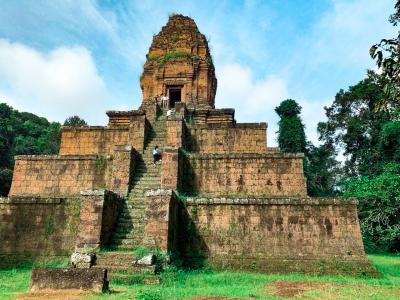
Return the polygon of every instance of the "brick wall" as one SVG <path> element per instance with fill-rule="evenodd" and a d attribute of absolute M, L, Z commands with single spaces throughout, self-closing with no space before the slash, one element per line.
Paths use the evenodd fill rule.
<path fill-rule="evenodd" d="M 0 249 L 0 255 L 22 255 L 31 257 L 49 255 L 70 255 L 74 248 L 76 240 L 76 235 L 79 223 L 80 202 L 78 198 L 74 199 L 58 198 L 21 198 L 13 197 L 11 198 L 0 198 L 0 234 L 1 238 Z"/>
<path fill-rule="evenodd" d="M 181 201 L 180 201 L 172 190 L 158 190 L 156 191 L 152 190 L 146 192 L 146 198 L 144 210 L 145 215 L 144 220 L 144 238 L 143 243 L 145 247 L 153 248 L 157 248 L 163 251 L 174 251 L 177 247 L 178 214 L 183 208 Z"/>
<path fill-rule="evenodd" d="M 279 196 L 306 196 L 306 186 L 303 171 L 303 154 L 292 154 L 271 153 L 267 154 L 193 154 L 184 156 L 184 160 L 180 167 L 184 180 L 181 189 L 189 194 L 193 193 L 212 196 L 225 195 Z"/>
<path fill-rule="evenodd" d="M 119 145 L 114 147 L 114 154 L 112 157 L 112 163 L 108 165 L 107 179 L 107 183 L 106 185 L 108 189 L 122 196 L 127 196 L 129 191 L 129 187 L 130 181 L 134 173 L 136 160 L 135 156 L 137 153 L 133 150 L 131 145 Z"/>
<path fill-rule="evenodd" d="M 133 173 L 134 163 L 134 158 L 132 146 L 116 146 L 113 151 L 114 155 L 109 157 L 83 156 L 53 156 L 49 155 L 33 156 L 16 156 L 12 184 L 9 196 L 26 196 L 49 197 L 54 196 L 61 197 L 79 196 L 81 190 L 99 188 L 107 188 L 123 196 L 127 195 L 129 183 L 131 177 Z"/>
<path fill-rule="evenodd" d="M 144 146 L 146 124 L 146 119 L 145 115 L 130 116 L 129 126 L 117 126 L 107 127 L 95 126 L 75 128 L 69 127 L 63 127 L 62 132 L 60 150 L 60 155 L 101 155 L 112 154 L 115 145 L 123 145 L 127 144 L 132 146 L 136 151 L 142 151 Z"/>
<path fill-rule="evenodd" d="M 362 269 L 367 266 L 358 221 L 356 200 L 340 199 L 295 198 L 281 199 L 237 199 L 215 198 L 213 199 L 188 199 L 186 214 L 189 222 L 182 226 L 188 229 L 181 242 L 183 249 L 184 256 L 197 255 L 197 259 L 206 258 L 211 265 L 219 267 L 229 267 L 247 270 L 269 271 L 285 273 L 290 270 L 301 271 L 314 271 L 318 269 L 318 264 L 327 263 L 333 271 L 341 272 L 338 266 L 347 261 L 365 262 L 359 264 L 358 268 Z M 332 262 L 338 262 L 337 266 L 331 265 Z M 350 268 L 357 268 L 355 262 Z M 280 267 L 290 268 L 285 270 Z"/>
<path fill-rule="evenodd" d="M 63 127 L 62 132 L 60 150 L 60 155 L 98 155 L 111 154 L 114 146 L 124 144 L 128 144 L 129 136 L 129 127 L 118 127 L 110 128 L 93 126 L 93 127 L 72 128 L 68 127 Z"/>
<path fill-rule="evenodd" d="M 186 132 L 185 143 L 185 147 L 190 151 L 204 153 L 265 153 L 267 144 L 266 139 L 266 123 L 262 123 L 244 124 L 219 124 L 189 125 Z"/>
<path fill-rule="evenodd" d="M 45 155 L 43 156 L 16 156 L 12 185 L 9 195 L 46 197 L 57 196 L 79 196 L 80 191 L 86 189 L 106 186 L 106 175 L 108 160 L 96 158 L 95 156 L 55 156 Z"/>
<path fill-rule="evenodd" d="M 87 190 L 81 191 L 80 223 L 78 229 L 78 235 L 76 244 L 77 248 L 85 248 L 94 249 L 107 244 L 109 240 L 116 221 L 120 202 L 116 194 L 106 190 L 98 189 L 100 190 Z"/>
<path fill-rule="evenodd" d="M 165 147 L 163 153 L 161 169 L 161 189 L 170 189 L 177 190 L 178 186 L 179 178 L 178 174 L 179 170 L 179 157 L 180 153 L 178 149 L 175 148 Z"/>
<path fill-rule="evenodd" d="M 166 121 L 166 124 L 167 133 L 166 138 L 167 144 L 168 146 L 177 147 L 181 147 L 183 143 L 184 136 L 184 132 L 183 121 L 179 119 L 170 119 Z"/>

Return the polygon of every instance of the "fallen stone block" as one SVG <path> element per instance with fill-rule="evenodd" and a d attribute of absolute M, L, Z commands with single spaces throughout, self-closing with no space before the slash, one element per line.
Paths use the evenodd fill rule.
<path fill-rule="evenodd" d="M 45 289 L 51 289 L 55 290 L 60 289 L 77 289 L 98 292 L 103 292 L 108 289 L 107 270 L 98 268 L 88 268 L 84 269 L 78 268 L 56 268 L 36 267 L 32 269 L 30 285 L 30 291 L 34 292 Z"/>
<path fill-rule="evenodd" d="M 134 265 L 145 266 L 149 266 L 154 265 L 155 261 L 156 258 L 154 254 L 149 254 L 139 259 L 134 262 Z"/>
<path fill-rule="evenodd" d="M 74 252 L 71 256 L 70 262 L 71 260 L 71 265 L 76 268 L 89 268 L 93 265 L 95 258 L 95 254 L 93 253 L 86 253 Z"/>

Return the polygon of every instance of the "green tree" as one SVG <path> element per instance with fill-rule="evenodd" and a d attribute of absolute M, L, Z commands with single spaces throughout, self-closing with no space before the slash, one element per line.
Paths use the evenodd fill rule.
<path fill-rule="evenodd" d="M 64 126 L 77 127 L 87 126 L 87 124 L 85 120 L 76 115 L 69 117 L 64 121 Z"/>
<path fill-rule="evenodd" d="M 359 217 L 364 241 L 367 251 L 373 252 L 380 251 L 400 251 L 400 164 L 391 162 L 384 167 L 382 174 L 375 176 L 364 176 L 344 179 L 341 184 L 345 197 L 357 197 L 359 201 Z"/>
<path fill-rule="evenodd" d="M 7 195 L 9 190 L 12 178 L 12 172 L 14 165 L 14 156 L 22 154 L 56 154 L 59 150 L 61 124 L 54 122 L 50 122 L 46 119 L 30 113 L 20 112 L 16 110 L 4 103 L 0 103 L 0 195 Z"/>
<path fill-rule="evenodd" d="M 334 148 L 330 145 L 325 143 L 319 146 L 314 146 L 310 141 L 306 148 L 304 167 L 305 176 L 307 181 L 307 191 L 309 196 L 331 196 L 337 193 L 335 189 L 337 181 L 341 174 L 340 165 L 336 159 L 336 153 Z"/>
<path fill-rule="evenodd" d="M 279 122 L 278 139 L 278 143 L 280 148 L 282 152 L 291 153 L 304 153 L 306 149 L 306 138 L 304 129 L 304 125 L 301 120 L 300 115 L 302 108 L 298 105 L 296 101 L 291 99 L 288 99 L 281 102 L 279 106 L 275 108 L 276 113 L 278 114 L 280 118 Z"/>
<path fill-rule="evenodd" d="M 341 90 L 338 92 L 332 105 L 325 108 L 327 118 L 327 122 L 322 125 L 324 127 L 322 140 L 334 146 L 337 151 L 344 150 L 343 154 L 346 158 L 344 172 L 348 176 L 367 175 L 380 174 L 386 162 L 382 154 L 381 135 L 384 124 L 390 121 L 390 113 L 384 110 L 379 109 L 381 101 L 385 96 L 383 89 L 386 81 L 374 72 L 368 71 L 368 77 L 357 84 L 349 87 L 347 91 Z"/>
<path fill-rule="evenodd" d="M 325 196 L 333 194 L 336 178 L 334 173 L 337 169 L 337 162 L 335 159 L 335 151 L 331 144 L 325 144 L 317 147 L 310 142 L 306 141 L 304 126 L 301 120 L 301 108 L 294 99 L 288 99 L 283 101 L 275 110 L 280 117 L 279 124 L 278 138 L 279 146 L 282 152 L 295 153 L 305 153 L 305 158 L 303 162 L 305 176 L 307 181 L 307 186 L 308 194 L 312 196 Z"/>
<path fill-rule="evenodd" d="M 398 120 L 400 116 L 400 46 L 400 30 L 396 38 L 385 38 L 370 48 L 370 56 L 377 61 L 377 66 L 382 70 L 382 77 L 386 79 L 387 81 L 384 88 L 384 91 L 387 97 L 380 100 L 380 108 L 390 112 L 392 117 Z M 398 26 L 400 19 L 400 0 L 397 0 L 395 6 L 395 13 L 389 17 L 389 21 L 394 26 Z"/>

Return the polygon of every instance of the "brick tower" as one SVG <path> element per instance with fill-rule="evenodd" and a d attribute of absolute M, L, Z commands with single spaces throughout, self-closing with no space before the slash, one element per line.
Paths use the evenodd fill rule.
<path fill-rule="evenodd" d="M 217 84 L 213 62 L 209 50 L 208 44 L 205 36 L 200 33 L 195 23 L 191 18 L 180 15 L 174 15 L 169 18 L 167 23 L 158 34 L 154 36 L 152 44 L 146 57 L 146 61 L 140 83 L 143 94 L 143 102 L 148 103 L 156 98 L 161 105 L 159 95 L 166 95 L 169 99 L 169 106 L 173 109 L 175 102 L 185 103 L 188 108 L 197 107 L 210 108 L 214 108 L 215 95 Z"/>

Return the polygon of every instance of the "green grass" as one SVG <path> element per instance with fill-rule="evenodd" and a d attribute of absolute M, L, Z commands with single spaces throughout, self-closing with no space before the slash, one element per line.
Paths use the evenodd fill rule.
<path fill-rule="evenodd" d="M 29 287 L 29 283 L 31 272 L 32 267 L 35 266 L 63 267 L 67 266 L 67 261 L 60 263 L 49 263 L 45 262 L 41 263 L 34 263 L 28 260 L 21 262 L 17 268 L 0 269 L 0 300 L 10 299 L 14 299 L 18 295 L 27 291 Z"/>
<path fill-rule="evenodd" d="M 229 272 L 194 271 L 190 272 L 167 272 L 162 275 L 162 284 L 156 285 L 137 284 L 137 277 L 130 280 L 116 280 L 111 282 L 111 292 L 99 295 L 87 294 L 84 299 L 132 299 L 147 300 L 170 299 L 190 299 L 197 296 L 217 296 L 244 299 L 290 299 L 290 297 L 282 298 L 282 296 L 287 296 L 300 297 L 307 299 L 400 299 L 400 255 L 368 255 L 369 258 L 383 275 L 378 278 L 361 278 L 338 276 L 308 276 L 299 274 L 279 275 L 249 273 Z M 30 267 L 10 270 L 0 270 L 0 299 L 10 299 L 23 292 L 27 291 L 29 283 Z M 285 286 L 289 287 L 286 291 Z"/>

